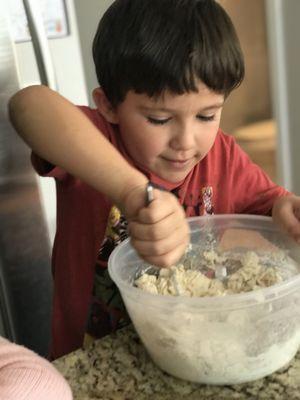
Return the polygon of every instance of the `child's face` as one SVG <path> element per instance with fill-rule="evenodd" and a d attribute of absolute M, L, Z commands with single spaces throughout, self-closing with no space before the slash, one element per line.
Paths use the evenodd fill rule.
<path fill-rule="evenodd" d="M 207 155 L 213 144 L 219 127 L 222 107 L 224 100 L 224 95 L 210 91 L 204 84 L 199 83 L 197 93 L 192 92 L 181 95 L 175 95 L 168 92 L 158 99 L 150 98 L 146 95 L 130 91 L 123 102 L 117 106 L 116 113 L 118 123 L 123 144 L 131 157 L 139 166 L 154 173 L 165 180 L 175 183 L 183 180 L 194 166 Z"/>

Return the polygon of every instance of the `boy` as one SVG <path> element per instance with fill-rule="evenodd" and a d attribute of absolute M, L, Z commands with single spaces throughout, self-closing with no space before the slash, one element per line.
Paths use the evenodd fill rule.
<path fill-rule="evenodd" d="M 57 188 L 57 232 L 53 252 L 53 271 L 55 284 L 54 301 L 52 357 L 58 357 L 82 345 L 89 308 L 91 312 L 88 324 L 89 332 L 100 337 L 125 323 L 123 311 L 116 291 L 107 274 L 106 263 L 111 250 L 126 236 L 127 221 L 133 246 L 147 262 L 162 266 L 170 266 L 183 254 L 189 239 L 188 227 L 184 217 L 215 213 L 246 213 L 272 215 L 297 240 L 300 236 L 300 225 L 296 216 L 300 200 L 274 184 L 219 127 L 222 107 L 226 97 L 243 80 L 244 66 L 240 46 L 230 19 L 218 3 L 213 0 L 116 0 L 107 11 L 100 22 L 93 44 L 93 53 L 100 87 L 94 90 L 95 110 L 82 106 L 79 111 L 59 95 L 44 87 L 30 87 L 16 94 L 10 104 L 11 120 L 19 133 L 33 150 L 32 161 L 39 174 L 56 178 Z M 147 207 L 145 203 L 145 189 L 149 181 L 163 190 L 154 189 L 154 201 Z M 94 300 L 90 306 L 96 264 Z"/>

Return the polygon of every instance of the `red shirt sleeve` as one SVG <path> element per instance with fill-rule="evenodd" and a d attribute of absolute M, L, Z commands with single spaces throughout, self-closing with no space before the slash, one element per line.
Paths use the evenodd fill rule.
<path fill-rule="evenodd" d="M 67 175 L 67 174 L 63 169 L 52 164 L 38 156 L 36 153 L 32 152 L 31 155 L 31 162 L 35 170 L 40 176 L 47 177 L 51 177 L 55 178 L 59 180 L 63 180 Z"/>

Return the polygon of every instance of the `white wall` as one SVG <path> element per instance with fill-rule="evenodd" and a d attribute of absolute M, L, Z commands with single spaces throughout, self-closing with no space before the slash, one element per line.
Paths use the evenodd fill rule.
<path fill-rule="evenodd" d="M 78 33 L 75 16 L 74 6 L 72 0 L 66 0 L 68 19 L 70 26 L 71 34 L 65 37 L 49 40 L 48 42 L 52 57 L 58 83 L 58 91 L 71 101 L 77 104 L 86 104 L 87 100 L 81 52 L 78 42 Z M 16 54 L 18 61 L 21 85 L 24 87 L 33 84 L 39 83 L 39 75 L 34 55 L 32 43 L 30 42 L 16 43 Z"/>
<path fill-rule="evenodd" d="M 92 55 L 92 42 L 100 19 L 105 11 L 113 2 L 113 0 L 88 0 L 87 2 L 80 0 L 74 0 L 81 46 L 87 88 L 89 99 L 89 104 L 93 106 L 92 93 L 93 89 L 98 86 Z"/>

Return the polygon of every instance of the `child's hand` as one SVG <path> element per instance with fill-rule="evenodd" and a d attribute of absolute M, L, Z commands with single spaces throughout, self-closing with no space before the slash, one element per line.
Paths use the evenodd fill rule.
<path fill-rule="evenodd" d="M 189 228 L 184 211 L 177 199 L 173 194 L 155 189 L 153 191 L 154 199 L 147 207 L 146 202 L 146 192 L 145 187 L 140 187 L 131 191 L 126 197 L 124 206 L 125 214 L 129 224 L 129 231 L 131 238 L 131 243 L 141 257 L 147 262 L 158 266 L 167 267 L 177 262 L 184 253 L 189 241 Z"/>
<path fill-rule="evenodd" d="M 272 213 L 273 220 L 295 240 L 300 244 L 300 197 L 292 195 L 281 197 L 274 202 Z"/>

